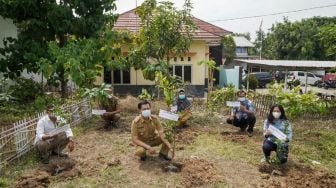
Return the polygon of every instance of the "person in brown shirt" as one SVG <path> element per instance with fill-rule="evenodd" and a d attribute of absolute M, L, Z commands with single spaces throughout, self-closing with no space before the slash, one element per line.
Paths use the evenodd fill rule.
<path fill-rule="evenodd" d="M 138 104 L 138 108 L 141 112 L 141 115 L 137 116 L 133 121 L 131 127 L 132 142 L 137 146 L 135 155 L 140 157 L 141 162 L 146 160 L 146 150 L 151 154 L 156 154 L 156 150 L 152 147 L 161 145 L 161 149 L 159 153 L 159 158 L 166 160 L 170 160 L 172 159 L 168 156 L 168 152 L 171 151 L 174 157 L 174 151 L 169 142 L 165 138 L 164 131 L 160 122 L 157 116 L 151 114 L 151 104 L 147 101 L 143 101 Z"/>
<path fill-rule="evenodd" d="M 116 127 L 116 123 L 119 121 L 120 117 L 120 111 L 118 108 L 118 99 L 117 97 L 113 95 L 113 91 L 114 90 L 110 89 L 107 91 L 109 94 L 106 104 L 103 104 L 103 109 L 107 110 L 106 111 L 102 116 L 105 122 L 104 127 L 105 129 L 109 129 L 112 127 Z"/>

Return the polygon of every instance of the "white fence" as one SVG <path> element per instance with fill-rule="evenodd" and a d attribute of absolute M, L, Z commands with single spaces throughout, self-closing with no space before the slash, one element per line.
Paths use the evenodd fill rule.
<path fill-rule="evenodd" d="M 17 122 L 10 126 L 1 128 L 0 139 L 0 168 L 4 164 L 10 161 L 20 157 L 29 151 L 32 147 L 33 142 L 35 137 L 35 131 L 37 123 L 40 118 L 45 115 L 45 111 L 41 113 L 39 113 L 32 117 L 26 118 Z M 69 119 L 67 119 L 71 126 L 77 124 L 91 116 L 91 110 L 90 100 L 85 99 L 77 103 L 62 107 L 63 112 L 70 114 Z"/>

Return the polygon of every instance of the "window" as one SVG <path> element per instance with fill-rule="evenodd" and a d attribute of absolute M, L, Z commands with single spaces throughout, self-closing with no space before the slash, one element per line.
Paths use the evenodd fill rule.
<path fill-rule="evenodd" d="M 188 61 L 191 61 L 191 57 L 188 57 Z"/>
<path fill-rule="evenodd" d="M 113 73 L 113 84 L 130 84 L 130 70 L 114 70 Z"/>
<path fill-rule="evenodd" d="M 308 74 L 308 77 L 310 77 L 314 78 L 314 75 L 310 73 L 306 73 Z"/>
<path fill-rule="evenodd" d="M 236 53 L 247 53 L 247 48 L 237 47 L 236 49 Z"/>
<path fill-rule="evenodd" d="M 178 61 L 177 60 L 177 57 L 174 57 L 174 62 Z"/>
<path fill-rule="evenodd" d="M 173 75 L 175 75 L 181 77 L 184 82 L 190 82 L 190 84 L 192 80 L 191 73 L 192 75 L 192 70 L 190 65 L 173 65 L 172 70 Z"/>
<path fill-rule="evenodd" d="M 185 58 L 181 57 L 181 61 L 184 61 L 184 59 Z"/>
<path fill-rule="evenodd" d="M 298 76 L 304 76 L 304 72 L 298 72 Z"/>
<path fill-rule="evenodd" d="M 108 84 L 111 84 L 112 80 L 111 69 L 110 69 L 106 67 L 104 67 L 104 82 Z"/>

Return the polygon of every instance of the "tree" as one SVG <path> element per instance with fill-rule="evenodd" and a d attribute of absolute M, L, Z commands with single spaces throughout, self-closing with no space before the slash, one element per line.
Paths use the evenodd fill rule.
<path fill-rule="evenodd" d="M 0 6 L 0 11 L 2 16 L 13 20 L 19 31 L 17 39 L 12 38 L 8 38 L 4 40 L 5 47 L 0 50 L 0 54 L 5 58 L 0 59 L 0 70 L 6 76 L 12 78 L 19 76 L 22 70 L 27 69 L 28 72 L 38 72 L 40 68 L 38 62 L 42 59 L 45 63 L 49 63 L 54 70 L 56 76 L 52 75 L 49 79 L 55 78 L 61 83 L 62 97 L 66 92 L 66 86 L 68 79 L 64 62 L 56 62 L 58 59 L 50 48 L 55 49 L 65 47 L 72 35 L 79 39 L 97 38 L 99 33 L 104 26 L 108 25 L 112 25 L 116 18 L 112 11 L 116 9 L 114 2 L 116 0 L 62 0 L 58 1 L 42 0 L 14 0 L 12 1 L 1 1 Z M 63 53 L 67 52 L 64 48 Z M 52 66 L 56 64 L 59 66 Z"/>
<path fill-rule="evenodd" d="M 224 53 L 223 55 L 226 60 L 225 62 L 226 64 L 230 64 L 236 56 L 236 46 L 232 37 L 233 36 L 227 35 L 222 38 L 222 42 Z"/>
<path fill-rule="evenodd" d="M 336 60 L 336 25 L 327 25 L 329 26 L 325 26 L 320 29 L 318 36 L 320 39 L 323 45 L 326 50 L 326 55 L 331 57 L 334 60 Z"/>
<path fill-rule="evenodd" d="M 169 61 L 171 57 L 184 55 L 188 51 L 192 38 L 192 34 L 195 27 L 192 21 L 191 12 L 192 7 L 190 0 L 186 0 L 182 10 L 177 10 L 174 6 L 174 4 L 168 1 L 157 3 L 157 0 L 146 0 L 136 11 L 140 18 L 141 27 L 139 33 L 136 37 L 134 45 L 131 48 L 130 59 L 136 59 L 134 67 L 142 68 L 146 79 L 155 80 L 155 72 L 158 71 L 164 74 L 164 76 L 169 76 Z M 154 60 L 150 64 L 149 60 Z"/>
<path fill-rule="evenodd" d="M 285 17 L 283 23 L 278 23 L 273 25 L 265 40 L 263 44 L 263 53 L 266 58 L 271 59 L 281 59 L 304 60 L 328 60 L 332 59 L 327 53 L 327 49 L 323 46 L 318 36 L 321 27 L 336 24 L 336 18 L 322 17 L 313 17 L 315 18 L 304 19 L 300 21 L 295 22 L 291 22 Z"/>
<path fill-rule="evenodd" d="M 208 78 L 209 76 L 208 83 L 208 97 L 210 97 L 210 95 L 213 89 L 214 75 L 213 77 L 214 70 L 217 70 L 218 72 L 219 68 L 217 67 L 216 66 L 216 62 L 212 60 L 208 60 L 210 61 L 201 61 L 198 63 L 199 65 L 204 64 L 208 67 Z"/>
<path fill-rule="evenodd" d="M 263 44 L 265 40 L 266 35 L 264 31 L 260 28 L 256 33 L 256 38 L 254 42 L 254 48 L 253 46 L 251 54 L 252 53 L 254 55 L 262 55 Z"/>

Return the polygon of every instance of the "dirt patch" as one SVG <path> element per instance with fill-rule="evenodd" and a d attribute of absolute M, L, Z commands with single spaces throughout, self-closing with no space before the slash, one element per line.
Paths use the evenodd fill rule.
<path fill-rule="evenodd" d="M 177 133 L 176 134 L 175 138 L 177 147 L 177 150 L 179 147 L 183 147 L 183 146 L 192 144 L 195 138 L 201 134 L 202 133 L 198 130 L 187 128 L 185 128 L 183 129 Z"/>
<path fill-rule="evenodd" d="M 263 172 L 262 177 L 264 179 L 268 179 L 268 181 L 260 185 L 260 187 L 295 187 L 300 188 L 313 187 L 311 188 L 334 187 L 336 184 L 336 176 L 329 173 L 320 169 L 314 169 L 310 167 L 302 165 L 303 164 L 297 165 L 288 165 L 280 166 L 264 164 L 259 167 L 259 171 Z"/>
<path fill-rule="evenodd" d="M 218 173 L 217 169 L 216 169 L 214 164 L 202 159 L 189 159 L 184 161 L 184 164 L 182 170 L 182 174 L 184 185 L 187 187 L 197 187 L 223 181 L 223 179 Z"/>
<path fill-rule="evenodd" d="M 49 174 L 45 171 L 39 170 L 35 170 L 33 171 L 29 171 L 27 172 L 19 178 L 17 185 L 14 187 L 19 188 L 41 188 L 48 187 L 48 186 L 50 183 L 50 174 Z"/>
<path fill-rule="evenodd" d="M 226 140 L 234 142 L 242 143 L 246 143 L 246 142 L 248 139 L 247 135 L 245 134 L 247 133 L 241 132 L 228 132 L 225 131 L 221 132 L 221 134 L 222 135 L 224 140 Z"/>

